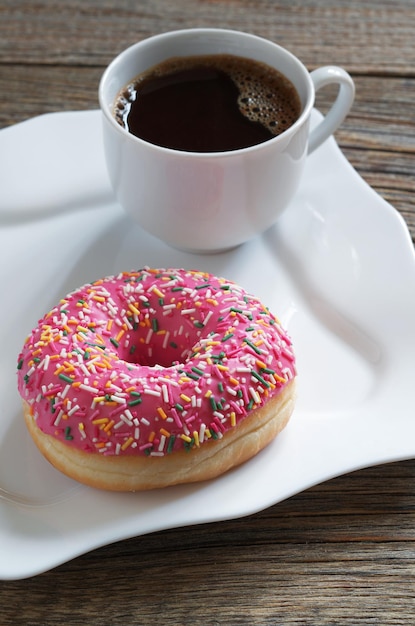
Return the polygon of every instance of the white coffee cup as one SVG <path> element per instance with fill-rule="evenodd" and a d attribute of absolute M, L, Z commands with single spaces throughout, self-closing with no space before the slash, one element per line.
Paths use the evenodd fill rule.
<path fill-rule="evenodd" d="M 271 41 L 247 33 L 220 29 L 188 29 L 160 34 L 134 44 L 115 58 L 103 74 L 99 88 L 99 100 L 103 115 L 103 132 L 105 155 L 111 183 L 120 204 L 145 230 L 175 247 L 194 252 L 215 252 L 235 247 L 269 228 L 288 205 L 298 186 L 307 155 L 313 151 L 336 130 L 350 110 L 354 97 L 354 83 L 346 71 L 336 66 L 324 66 L 310 73 L 293 54 Z M 113 109 L 118 92 L 140 73 L 171 57 L 211 54 L 230 54 L 263 62 L 283 73 L 294 85 L 301 99 L 301 114 L 295 123 L 281 134 L 258 145 L 232 151 L 208 153 L 187 152 L 158 146 L 141 139 L 130 133 L 115 120 Z M 318 126 L 310 132 L 309 125 L 316 90 L 333 82 L 339 85 L 338 95 L 330 110 Z"/>

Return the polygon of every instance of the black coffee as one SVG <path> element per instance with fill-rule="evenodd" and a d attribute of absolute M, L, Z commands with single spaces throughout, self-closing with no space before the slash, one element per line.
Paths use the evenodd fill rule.
<path fill-rule="evenodd" d="M 300 100 L 297 91 L 290 81 L 275 69 L 256 61 L 230 55 L 208 55 L 169 59 L 135 78 L 118 95 L 114 108 L 114 115 L 117 121 L 131 133 L 151 143 L 178 150 L 201 152 L 230 151 L 255 145 L 271 139 L 291 126 L 299 117 L 301 110 Z"/>

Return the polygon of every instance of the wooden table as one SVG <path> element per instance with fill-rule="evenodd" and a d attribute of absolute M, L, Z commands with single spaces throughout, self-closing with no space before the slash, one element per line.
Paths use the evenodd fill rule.
<path fill-rule="evenodd" d="M 162 532 L 100 549 L 29 580 L 0 583 L 0 623 L 4 625 L 86 624 L 91 625 L 162 624 L 238 625 L 267 624 L 412 624 L 415 617 L 415 460 L 360 471 L 330 481 L 245 519 Z M 104 67 L 117 52 L 144 36 L 176 28 L 200 26 L 240 28 L 274 40 L 294 51 L 310 69 L 329 62 L 344 66 L 355 78 L 357 93 L 354 107 L 336 137 L 344 152 L 363 178 L 404 216 L 411 232 L 415 236 L 415 5 L 414 0 L 295 1 L 291 0 L 74 0 L 31 2 L 27 0 L 0 0 L 0 128 L 46 112 L 97 108 L 97 85 Z M 320 97 L 318 103 L 323 110 L 331 94 Z"/>

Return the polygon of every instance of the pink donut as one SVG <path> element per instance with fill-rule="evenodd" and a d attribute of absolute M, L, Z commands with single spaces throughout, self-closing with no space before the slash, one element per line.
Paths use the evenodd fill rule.
<path fill-rule="evenodd" d="M 139 490 L 213 478 L 250 458 L 271 441 L 286 424 L 294 406 L 295 359 L 290 339 L 278 321 L 260 301 L 232 282 L 203 272 L 180 269 L 146 269 L 126 272 L 85 285 L 66 297 L 41 320 L 26 341 L 18 360 L 18 388 L 22 398 L 27 426 L 39 449 L 52 464 L 66 474 L 88 485 L 113 490 Z"/>

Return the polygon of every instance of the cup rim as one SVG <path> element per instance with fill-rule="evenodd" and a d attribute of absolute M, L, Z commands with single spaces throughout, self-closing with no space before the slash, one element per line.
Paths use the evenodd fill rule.
<path fill-rule="evenodd" d="M 290 140 L 291 138 L 304 123 L 309 116 L 315 100 L 315 89 L 309 72 L 300 59 L 290 51 L 282 46 L 266 38 L 247 32 L 233 29 L 211 28 L 188 28 L 168 31 L 147 37 L 132 44 L 123 50 L 112 59 L 101 76 L 98 89 L 98 98 L 101 111 L 114 130 L 134 143 L 155 151 L 183 157 L 202 158 L 234 157 L 239 156 Z M 286 56 L 302 70 L 307 87 L 307 97 L 301 114 L 291 126 L 280 134 L 263 142 L 254 145 L 232 150 L 209 152 L 201 152 L 182 150 L 158 145 L 143 139 L 131 133 L 117 122 L 112 114 L 112 110 L 104 96 L 107 84 L 119 65 L 128 57 L 148 42 L 182 36 L 189 36 L 193 34 L 199 36 L 204 35 L 225 34 L 241 37 L 273 47 Z M 121 89 L 123 84 L 117 88 Z"/>

